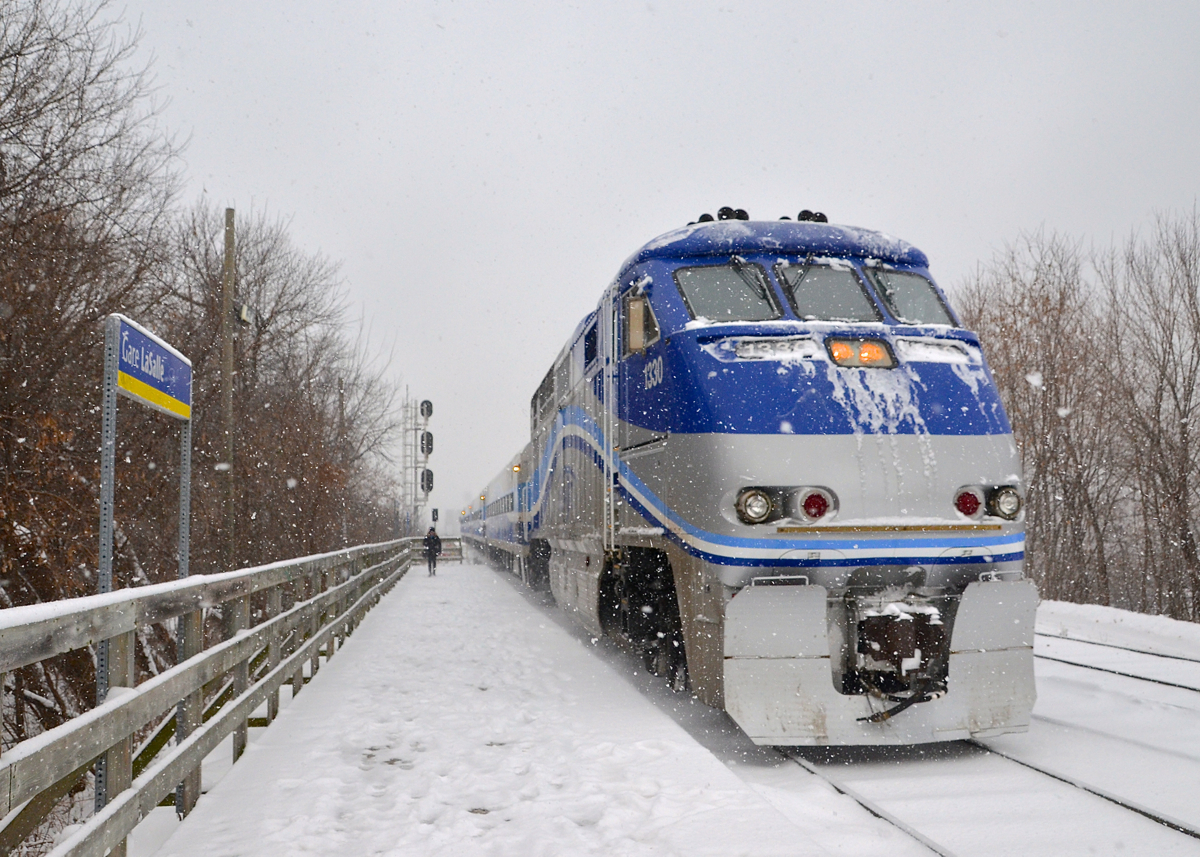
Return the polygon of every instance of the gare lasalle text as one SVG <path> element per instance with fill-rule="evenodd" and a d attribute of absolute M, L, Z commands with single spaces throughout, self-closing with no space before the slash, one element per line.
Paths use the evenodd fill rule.
<path fill-rule="evenodd" d="M 121 362 L 132 366 L 161 383 L 165 377 L 165 361 L 162 355 L 136 345 L 130 344 L 128 331 L 122 330 L 121 348 L 120 350 Z"/>

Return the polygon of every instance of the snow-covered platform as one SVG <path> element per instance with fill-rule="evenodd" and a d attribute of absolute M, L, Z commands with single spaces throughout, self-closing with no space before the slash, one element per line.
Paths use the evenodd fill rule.
<path fill-rule="evenodd" d="M 368 617 L 340 651 L 187 818 L 157 853 L 168 857 L 228 855 L 367 854 L 426 855 L 793 855 L 843 853 L 846 845 L 905 854 L 920 850 L 813 780 L 814 800 L 807 817 L 783 813 L 700 744 L 634 685 L 636 677 L 598 657 L 589 640 L 517 589 L 511 579 L 481 566 L 444 567 L 434 579 L 415 568 Z M 837 835 L 828 830 L 830 808 L 835 816 L 860 815 L 869 830 Z"/>
<path fill-rule="evenodd" d="M 724 713 L 673 693 L 609 640 L 593 640 L 546 598 L 521 588 L 511 576 L 478 566 L 451 566 L 432 579 L 416 567 L 366 618 L 354 635 L 268 729 L 252 729 L 249 751 L 231 770 L 227 746 L 204 763 L 209 789 L 191 816 L 179 824 L 169 808 L 158 809 L 130 838 L 130 857 L 224 857 L 228 855 L 680 855 L 928 855 L 912 830 L 958 857 L 989 855 L 1132 853 L 1200 855 L 1200 837 L 1153 822 L 1134 808 L 1145 808 L 1200 832 L 1193 785 L 1200 773 L 1193 737 L 1200 725 L 1200 642 L 1200 626 L 1099 607 L 1043 603 L 1038 615 L 1038 702 L 1030 732 L 978 744 L 809 752 L 817 777 L 771 748 L 755 746 Z M 829 776 L 893 819 L 885 823 L 821 779 Z"/>

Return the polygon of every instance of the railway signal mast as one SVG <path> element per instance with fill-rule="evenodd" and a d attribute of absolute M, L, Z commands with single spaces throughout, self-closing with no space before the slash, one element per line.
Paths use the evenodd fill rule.
<path fill-rule="evenodd" d="M 404 509 L 403 531 L 408 535 L 418 533 L 422 527 L 422 511 L 433 489 L 434 479 L 433 471 L 429 467 L 429 458 L 433 452 L 434 438 L 428 426 L 433 413 L 433 403 L 428 399 L 417 402 L 406 398 L 402 408 L 404 431 L 402 463 L 403 474 L 401 503 Z"/>

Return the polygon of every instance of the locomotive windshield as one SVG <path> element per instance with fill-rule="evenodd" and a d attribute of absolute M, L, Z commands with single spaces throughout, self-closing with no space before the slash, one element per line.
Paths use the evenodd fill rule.
<path fill-rule="evenodd" d="M 899 321 L 918 324 L 941 324 L 954 325 L 954 321 L 930 282 L 919 274 L 899 271 L 885 271 L 868 269 L 868 274 L 874 283 L 879 294 L 894 317 Z"/>
<path fill-rule="evenodd" d="M 681 268 L 674 272 L 675 279 L 692 318 L 705 318 L 712 321 L 758 321 L 778 318 L 782 314 L 775 302 L 763 268 L 759 265 L 745 262 L 735 257 L 729 264 L 712 266 Z"/>
<path fill-rule="evenodd" d="M 871 322 L 880 320 L 880 314 L 852 269 L 818 265 L 791 266 L 782 263 L 776 270 L 793 310 L 801 320 Z"/>

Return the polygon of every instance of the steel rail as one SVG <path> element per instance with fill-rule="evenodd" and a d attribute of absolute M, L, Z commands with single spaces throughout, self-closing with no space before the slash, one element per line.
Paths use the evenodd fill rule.
<path fill-rule="evenodd" d="M 1136 802 L 1119 797 L 1103 789 L 1088 785 L 1072 777 L 1025 761 L 991 747 L 975 739 L 968 739 L 969 743 L 991 754 L 998 756 L 1028 769 L 1069 785 L 1142 816 L 1161 825 L 1196 839 L 1200 839 L 1200 829 L 1144 806 Z"/>
<path fill-rule="evenodd" d="M 1104 667 L 1086 664 L 1061 658 L 1035 653 L 1034 657 L 1058 663 L 1106 673 L 1142 681 L 1195 692 L 1200 692 L 1200 687 L 1153 678 Z"/>
<path fill-rule="evenodd" d="M 1109 648 L 1150 656 L 1200 664 L 1200 659 L 1182 656 L 1149 651 L 1115 644 L 1083 639 L 1078 638 L 1035 631 L 1035 636 L 1039 636 L 1090 645 Z"/>
<path fill-rule="evenodd" d="M 1196 755 L 1155 745 L 1124 736 L 1118 735 L 1088 726 L 1034 713 L 1030 718 L 1061 728 L 1086 732 L 1107 739 L 1119 742 L 1177 759 L 1181 758 L 1200 763 L 1200 755 Z"/>
<path fill-rule="evenodd" d="M 807 760 L 782 750 L 779 751 L 783 756 L 811 774 L 825 781 L 839 793 L 849 797 L 873 815 L 890 824 L 940 857 L 956 857 L 955 853 L 927 837 L 919 831 L 885 810 L 879 805 L 833 777 L 828 775 Z"/>
<path fill-rule="evenodd" d="M 965 742 L 985 752 L 1003 759 L 1104 800 L 1170 829 L 1196 839 L 1200 839 L 1200 829 L 1192 825 L 1131 800 L 1126 799 L 1062 773 L 1030 763 L 993 748 L 976 739 L 969 739 Z M 840 793 L 849 797 L 873 815 L 890 824 L 931 851 L 944 857 L 954 857 L 953 852 L 921 833 L 918 829 L 894 816 L 877 803 L 862 795 L 849 786 L 802 758 L 780 750 L 782 755 L 813 775 L 819 777 Z"/>

